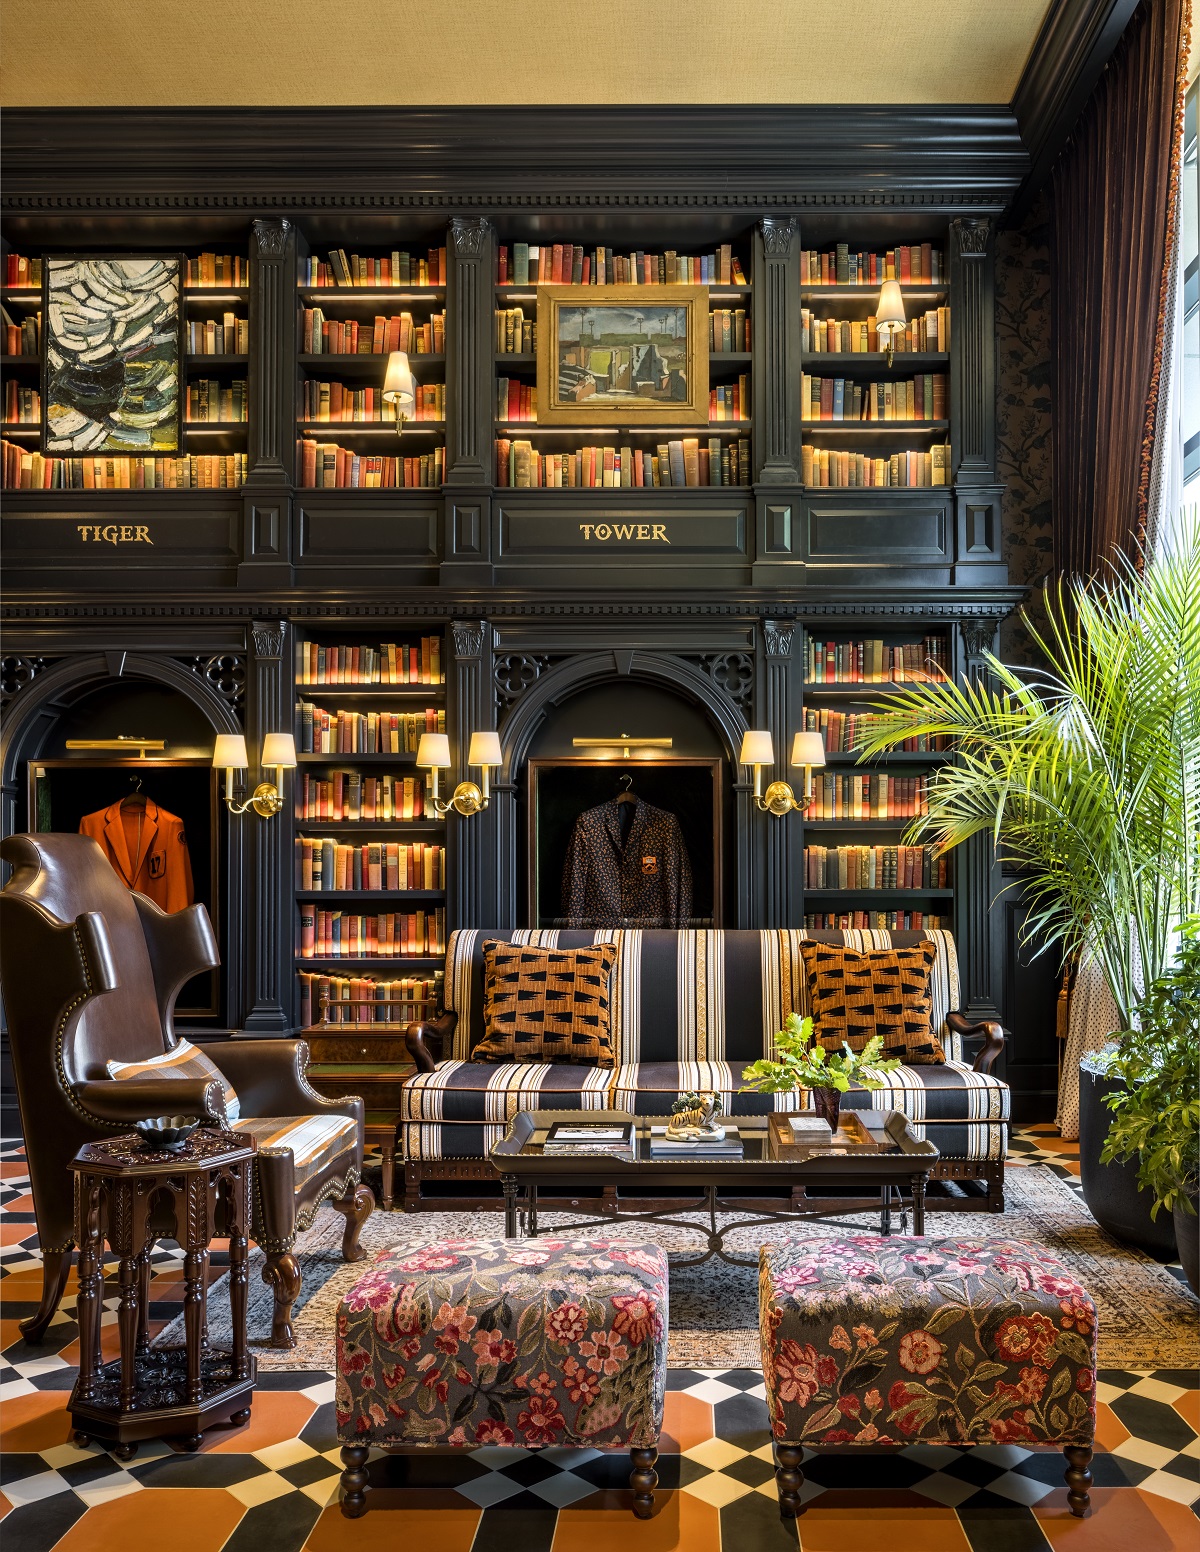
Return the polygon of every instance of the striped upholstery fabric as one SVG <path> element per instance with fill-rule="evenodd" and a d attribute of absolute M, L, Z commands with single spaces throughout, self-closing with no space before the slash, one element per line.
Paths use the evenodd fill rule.
<path fill-rule="evenodd" d="M 451 1157 L 486 1157 L 491 1147 L 503 1137 L 510 1121 L 519 1111 L 536 1109 L 599 1110 L 609 1107 L 612 1069 L 554 1063 L 475 1063 L 451 1059 L 440 1063 L 433 1073 L 417 1073 L 402 1089 L 402 1127 L 405 1158 L 416 1159 Z"/>
<path fill-rule="evenodd" d="M 791 1010 L 803 1017 L 810 1011 L 800 941 L 839 943 L 861 951 L 933 942 L 937 951 L 931 971 L 932 1025 L 950 1059 L 946 1064 L 901 1067 L 877 1092 L 851 1091 L 844 1104 L 902 1109 L 951 1158 L 1002 1159 L 1007 1146 L 1008 1088 L 1002 1081 L 963 1064 L 961 1040 L 946 1027 L 946 1015 L 959 1005 L 959 981 L 953 937 L 946 931 L 743 931 L 460 929 L 449 937 L 444 1004 L 458 1015 L 450 1059 L 408 1081 L 403 1093 L 401 1140 L 405 1157 L 412 1160 L 485 1157 L 518 1109 L 600 1109 L 611 1105 L 643 1114 L 665 1114 L 676 1095 L 692 1087 L 720 1092 L 729 1115 L 806 1107 L 808 1096 L 738 1094 L 743 1066 L 765 1054 L 774 1054 L 774 1037 Z M 566 1065 L 470 1063 L 469 1053 L 483 1034 L 483 943 L 485 939 L 566 949 L 609 941 L 617 946 L 610 1003 L 615 1070 Z"/>
<path fill-rule="evenodd" d="M 294 1117 L 250 1118 L 238 1120 L 232 1128 L 238 1133 L 255 1137 L 258 1143 L 258 1157 L 291 1151 L 293 1157 L 296 1187 L 300 1187 L 322 1173 L 343 1174 L 354 1163 L 357 1145 L 357 1122 L 354 1118 L 334 1115 L 311 1115 Z"/>
<path fill-rule="evenodd" d="M 140 1079 L 197 1079 L 216 1080 L 221 1083 L 224 1097 L 225 1119 L 228 1124 L 236 1123 L 240 1115 L 240 1106 L 236 1090 L 206 1054 L 182 1037 L 172 1049 L 160 1056 L 143 1061 L 122 1063 L 110 1060 L 106 1064 L 108 1075 L 118 1081 Z"/>

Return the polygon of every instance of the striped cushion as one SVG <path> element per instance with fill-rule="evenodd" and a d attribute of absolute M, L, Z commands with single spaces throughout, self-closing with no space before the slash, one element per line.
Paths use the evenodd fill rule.
<path fill-rule="evenodd" d="M 167 1079 L 194 1079 L 217 1080 L 222 1085 L 226 1123 L 236 1123 L 240 1115 L 240 1105 L 236 1091 L 214 1063 L 201 1050 L 185 1039 L 179 1039 L 174 1047 L 160 1056 L 143 1061 L 122 1063 L 110 1060 L 106 1064 L 109 1077 L 119 1081 L 142 1078 Z"/>
<path fill-rule="evenodd" d="M 958 969 L 952 935 L 947 931 L 655 930 L 460 929 L 451 935 L 446 951 L 445 1008 L 458 1013 L 452 1055 L 464 1062 L 484 1035 L 484 939 L 566 949 L 611 941 L 618 949 L 611 994 L 612 1039 L 616 1063 L 726 1061 L 735 1067 L 774 1052 L 774 1038 L 790 1011 L 803 1017 L 811 1010 L 799 945 L 805 939 L 840 944 L 862 951 L 933 943 L 937 951 L 930 975 L 931 1026 L 949 1057 L 961 1058 L 961 1040 L 945 1026 L 946 1015 L 959 1005 Z"/>
<path fill-rule="evenodd" d="M 292 1152 L 296 1186 L 301 1187 L 322 1173 L 342 1174 L 355 1161 L 358 1138 L 357 1121 L 351 1117 L 319 1115 L 293 1117 L 249 1118 L 238 1120 L 233 1129 L 239 1133 L 255 1137 L 258 1142 L 258 1157 Z"/>
<path fill-rule="evenodd" d="M 433 1073 L 417 1073 L 402 1089 L 402 1139 L 404 1156 L 410 1159 L 483 1158 L 501 1140 L 517 1111 L 542 1109 L 593 1110 L 608 1108 L 612 1069 L 551 1063 L 474 1063 L 452 1060 L 440 1063 Z"/>

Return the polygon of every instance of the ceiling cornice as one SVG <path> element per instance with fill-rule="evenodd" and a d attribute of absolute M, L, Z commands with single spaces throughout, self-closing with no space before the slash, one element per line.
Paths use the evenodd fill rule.
<path fill-rule="evenodd" d="M 872 205 L 1004 208 L 1030 167 L 1011 109 L 1001 106 L 756 106 L 275 109 L 15 109 L 5 114 L 2 207 L 10 211 L 250 209 L 284 214 L 314 209 L 507 208 L 524 204 L 671 206 L 690 202 L 747 208 Z"/>
<path fill-rule="evenodd" d="M 1012 217 L 1017 219 L 1051 171 L 1054 161 L 1073 128 L 1137 6 L 1139 0 L 1052 0 L 1013 99 L 1012 106 L 1031 164 L 1014 203 Z"/>

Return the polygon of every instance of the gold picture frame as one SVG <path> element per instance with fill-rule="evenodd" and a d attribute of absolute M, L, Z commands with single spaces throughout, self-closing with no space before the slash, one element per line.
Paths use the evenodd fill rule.
<path fill-rule="evenodd" d="M 709 420 L 709 287 L 702 285 L 540 285 L 537 289 L 538 386 L 537 420 L 540 425 L 612 427 L 655 425 L 707 425 Z"/>

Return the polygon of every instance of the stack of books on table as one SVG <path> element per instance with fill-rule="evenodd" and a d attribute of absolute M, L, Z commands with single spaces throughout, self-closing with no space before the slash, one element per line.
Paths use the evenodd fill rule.
<path fill-rule="evenodd" d="M 669 1140 L 666 1135 L 666 1125 L 651 1126 L 650 1155 L 652 1159 L 710 1158 L 741 1158 L 744 1152 L 743 1144 L 736 1127 L 725 1124 L 725 1136 L 722 1141 L 702 1140 Z"/>
<path fill-rule="evenodd" d="M 634 1122 L 628 1121 L 612 1123 L 577 1123 L 555 1122 L 549 1129 L 542 1151 L 544 1156 L 607 1156 L 629 1160 L 635 1158 Z"/>

